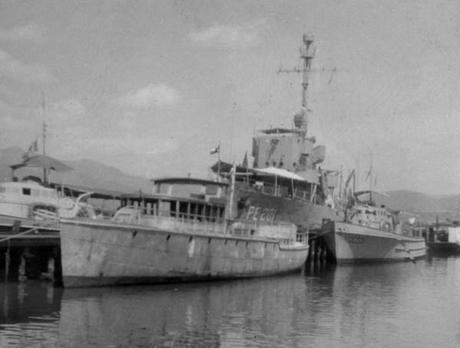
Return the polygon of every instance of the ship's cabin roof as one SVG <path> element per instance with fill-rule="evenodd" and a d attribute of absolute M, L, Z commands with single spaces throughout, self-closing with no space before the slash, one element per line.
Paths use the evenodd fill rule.
<path fill-rule="evenodd" d="M 226 189 L 229 183 L 196 178 L 169 177 L 169 178 L 153 179 L 154 187 L 152 193 L 148 194 L 140 192 L 129 194 L 120 195 L 122 200 L 157 202 L 160 201 L 177 201 L 206 204 L 221 205 L 225 205 Z"/>
<path fill-rule="evenodd" d="M 177 201 L 193 203 L 197 203 L 213 205 L 217 205 L 224 206 L 226 202 L 224 198 L 220 198 L 208 197 L 205 195 L 195 194 L 197 195 L 192 194 L 189 196 L 177 196 L 165 194 L 156 194 L 134 193 L 129 194 L 122 194 L 120 197 L 121 200 L 127 202 L 131 201 L 135 202 L 139 202 L 144 201 L 144 202 Z"/>
<path fill-rule="evenodd" d="M 190 185 L 200 185 L 221 186 L 228 186 L 228 183 L 224 182 L 219 182 L 211 180 L 198 178 L 184 177 L 168 177 L 164 178 L 152 179 L 152 180 L 155 185 L 158 184 L 167 184 Z"/>
<path fill-rule="evenodd" d="M 246 177 L 253 177 L 255 180 L 265 182 L 272 182 L 276 179 L 280 184 L 285 183 L 291 186 L 293 182 L 297 184 L 310 183 L 319 184 L 319 173 L 315 170 L 310 170 L 303 172 L 295 173 L 282 168 L 273 167 L 259 168 L 248 168 L 241 166 L 236 166 L 236 179 L 241 180 Z M 211 167 L 213 172 L 217 173 L 224 174 L 228 177 L 230 177 L 233 165 L 225 162 L 218 162 Z"/>
<path fill-rule="evenodd" d="M 261 133 L 266 134 L 281 134 L 294 133 L 294 131 L 293 129 L 283 128 L 272 128 L 268 129 L 264 129 L 258 131 Z"/>
<path fill-rule="evenodd" d="M 190 178 L 171 178 L 166 178 L 153 180 L 154 184 L 154 188 L 152 194 L 146 194 L 142 192 L 121 195 L 121 206 L 126 207 L 133 206 L 137 208 L 141 208 L 144 214 L 149 215 L 158 215 L 177 218 L 188 220 L 198 220 L 217 221 L 223 219 L 225 213 L 226 199 L 226 189 L 229 184 L 204 179 Z"/>

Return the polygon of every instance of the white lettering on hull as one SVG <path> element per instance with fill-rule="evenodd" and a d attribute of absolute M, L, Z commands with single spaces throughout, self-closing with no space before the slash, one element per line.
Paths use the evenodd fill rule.
<path fill-rule="evenodd" d="M 247 210 L 245 219 L 247 220 L 258 221 L 273 222 L 275 218 L 276 213 L 276 209 L 274 208 L 264 208 L 257 206 L 251 206 L 253 205 L 249 206 Z"/>

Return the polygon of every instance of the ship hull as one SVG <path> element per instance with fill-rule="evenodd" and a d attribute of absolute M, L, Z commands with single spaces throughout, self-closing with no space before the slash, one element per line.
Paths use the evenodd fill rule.
<path fill-rule="evenodd" d="M 371 228 L 364 226 L 338 222 L 333 222 L 326 225 L 322 235 L 338 264 L 365 262 L 384 262 L 412 260 L 426 256 L 426 244 L 423 238 L 405 236 L 394 233 Z"/>
<path fill-rule="evenodd" d="M 265 218 L 272 216 L 275 221 L 288 221 L 310 231 L 320 230 L 325 220 L 335 221 L 340 219 L 341 217 L 337 210 L 331 208 L 325 205 L 316 204 L 303 199 L 282 197 L 264 194 L 260 192 L 249 192 L 241 189 L 237 194 L 240 201 L 244 201 L 244 208 L 238 212 L 238 217 L 242 219 L 261 221 Z M 273 215 L 269 214 L 265 214 L 266 211 L 273 212 Z"/>
<path fill-rule="evenodd" d="M 238 278 L 265 276 L 296 271 L 302 267 L 308 254 L 308 246 L 303 244 L 284 245 L 272 240 L 247 238 L 220 234 L 201 234 L 170 231 L 135 225 L 125 225 L 103 222 L 84 222 L 73 220 L 62 220 L 61 225 L 61 249 L 63 281 L 65 287 L 77 287 L 156 283 Z"/>

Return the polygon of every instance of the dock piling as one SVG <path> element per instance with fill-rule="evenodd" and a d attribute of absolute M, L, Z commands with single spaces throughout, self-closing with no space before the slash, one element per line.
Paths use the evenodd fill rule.
<path fill-rule="evenodd" d="M 9 281 L 8 280 L 8 277 L 10 261 L 10 243 L 8 240 L 8 246 L 5 253 L 5 273 L 4 278 L 5 276 L 5 282 Z"/>

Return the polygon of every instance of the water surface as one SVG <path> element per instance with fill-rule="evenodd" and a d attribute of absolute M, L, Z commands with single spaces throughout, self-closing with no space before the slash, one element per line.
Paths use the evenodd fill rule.
<path fill-rule="evenodd" d="M 0 316 L 0 347 L 271 347 L 460 347 L 460 258 L 439 258 L 415 263 L 344 266 L 303 274 L 258 279 L 187 284 L 83 289 L 69 289 L 53 288 L 50 284 L 35 282 L 0 284 L 0 298 L 2 305 Z"/>

